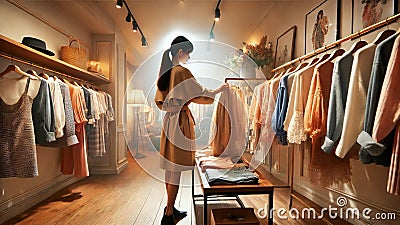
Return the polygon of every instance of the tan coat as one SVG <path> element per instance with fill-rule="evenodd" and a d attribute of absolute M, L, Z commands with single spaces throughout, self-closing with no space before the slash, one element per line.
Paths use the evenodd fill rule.
<path fill-rule="evenodd" d="M 159 109 L 167 112 L 164 118 L 160 144 L 160 150 L 161 160 L 160 164 L 161 168 L 170 171 L 181 171 L 193 169 L 195 162 L 194 158 L 196 149 L 195 144 L 195 137 L 194 128 L 195 122 L 188 106 L 191 102 L 202 104 L 212 104 L 214 95 L 209 91 L 201 86 L 193 76 L 189 70 L 181 66 L 176 66 L 171 69 L 170 86 L 166 91 L 157 90 L 155 98 L 155 102 Z"/>

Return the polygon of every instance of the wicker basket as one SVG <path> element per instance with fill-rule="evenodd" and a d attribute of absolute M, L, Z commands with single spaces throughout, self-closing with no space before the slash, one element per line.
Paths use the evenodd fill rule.
<path fill-rule="evenodd" d="M 74 38 L 69 38 L 69 45 L 67 46 L 61 46 L 60 56 L 62 60 L 72 65 L 76 66 L 85 70 L 87 69 L 87 53 L 85 49 L 81 48 L 81 46 L 78 39 Z M 71 44 L 76 41 L 78 46 L 79 47 L 72 47 Z"/>

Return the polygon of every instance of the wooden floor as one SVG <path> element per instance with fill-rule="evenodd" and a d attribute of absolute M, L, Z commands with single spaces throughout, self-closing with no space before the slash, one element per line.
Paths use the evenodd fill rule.
<path fill-rule="evenodd" d="M 58 192 L 48 199 L 38 205 L 6 222 L 5 224 L 27 224 L 31 225 L 58 224 L 86 224 L 107 225 L 112 224 L 125 225 L 159 225 L 162 217 L 164 207 L 166 203 L 166 195 L 163 182 L 149 175 L 129 156 L 129 164 L 128 168 L 118 175 L 93 175 L 65 188 Z M 184 185 L 180 190 L 176 204 L 177 208 L 188 210 L 188 216 L 179 222 L 180 225 L 202 225 L 202 205 L 199 201 L 194 208 L 191 197 L 191 189 L 188 185 Z M 285 220 L 274 217 L 274 224 L 296 224 L 300 225 L 305 224 L 309 225 L 330 224 L 350 224 L 346 222 L 338 220 L 333 221 L 323 220 Z M 288 209 L 289 193 L 288 188 L 276 189 L 274 197 L 274 208 L 284 208 Z M 254 195 L 252 196 L 242 196 L 243 201 L 247 207 L 252 207 L 258 210 L 268 200 L 268 196 L 262 195 Z M 235 202 L 218 200 L 220 201 L 213 202 L 209 209 L 215 208 L 238 207 Z M 191 184 L 191 172 L 184 172 L 182 179 L 182 183 L 186 184 Z M 298 200 L 294 198 L 293 207 L 301 209 L 305 206 Z M 260 224 L 267 224 L 267 219 L 260 219 Z M 197 187 L 196 194 L 200 194 L 201 190 Z"/>

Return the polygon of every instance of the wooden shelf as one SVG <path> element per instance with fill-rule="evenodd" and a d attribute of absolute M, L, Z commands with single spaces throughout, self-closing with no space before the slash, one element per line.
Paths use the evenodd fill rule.
<path fill-rule="evenodd" d="M 63 61 L 50 56 L 17 42 L 2 35 L 0 35 L 0 51 L 12 57 L 48 68 L 67 75 L 73 77 L 90 82 L 97 85 L 106 84 L 112 83 L 106 78 L 69 64 Z"/>

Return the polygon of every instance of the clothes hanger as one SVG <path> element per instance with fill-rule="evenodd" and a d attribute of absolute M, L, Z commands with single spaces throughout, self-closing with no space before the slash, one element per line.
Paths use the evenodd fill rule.
<path fill-rule="evenodd" d="M 37 72 L 31 69 L 27 71 L 27 73 L 38 78 L 39 79 L 41 79 L 41 77 L 36 73 Z"/>
<path fill-rule="evenodd" d="M 91 89 L 90 85 L 86 83 L 82 83 L 83 86 L 88 89 Z"/>
<path fill-rule="evenodd" d="M 4 71 L 0 73 L 0 77 L 2 77 L 7 74 L 11 72 L 15 72 L 23 76 L 25 76 L 31 79 L 35 80 L 39 79 L 38 78 L 28 73 L 26 73 L 20 69 L 17 65 L 11 64 L 4 70 Z"/>
<path fill-rule="evenodd" d="M 73 81 L 73 84 L 79 87 L 81 87 L 81 85 L 80 85 L 75 81 Z"/>
<path fill-rule="evenodd" d="M 62 81 L 67 84 L 71 84 L 67 79 L 63 78 L 62 77 Z"/>
<path fill-rule="evenodd" d="M 286 71 L 281 71 L 283 72 L 275 74 L 270 80 L 271 80 L 271 81 L 275 79 L 279 79 L 284 75 Z"/>
<path fill-rule="evenodd" d="M 288 74 L 294 71 L 295 69 L 296 71 L 296 67 L 292 67 L 288 69 L 285 74 Z"/>
<path fill-rule="evenodd" d="M 395 30 L 391 30 L 389 29 L 390 30 L 385 30 L 379 33 L 373 42 L 373 43 L 377 45 L 390 36 L 391 36 L 397 32 Z"/>
<path fill-rule="evenodd" d="M 286 72 L 284 71 L 280 72 L 282 73 L 275 73 L 274 76 L 269 80 L 272 80 L 276 78 L 280 77 Z"/>
<path fill-rule="evenodd" d="M 78 86 L 82 87 L 83 88 L 87 89 L 87 88 L 83 82 L 79 83 L 79 84 L 76 82 L 74 82 L 78 84 Z"/>
<path fill-rule="evenodd" d="M 276 73 L 269 79 L 272 80 L 279 76 L 282 72 L 280 73 Z"/>
<path fill-rule="evenodd" d="M 320 59 L 319 57 L 318 61 L 314 62 L 317 64 L 318 64 L 324 61 L 329 58 L 330 54 L 331 53 L 328 53 L 324 54 Z M 312 63 L 309 64 L 312 65 Z M 325 48 L 326 50 L 326 45 Z"/>
<path fill-rule="evenodd" d="M 363 47 L 367 45 L 369 43 L 365 42 L 367 41 L 361 40 L 357 42 L 353 44 L 353 45 L 349 51 L 350 52 L 353 54 L 358 50 Z"/>
<path fill-rule="evenodd" d="M 307 65 L 311 66 L 314 65 L 318 62 L 319 62 L 320 59 L 317 57 L 313 58 L 312 61 Z"/>
<path fill-rule="evenodd" d="M 358 33 L 359 37 L 359 41 L 353 44 L 349 51 L 349 53 L 350 51 L 352 55 L 353 54 L 359 49 L 363 47 L 369 43 L 363 40 L 361 40 L 360 32 Z"/>
<path fill-rule="evenodd" d="M 303 62 L 299 64 L 292 72 L 295 72 L 303 68 L 309 64 L 308 62 Z M 302 60 L 303 59 L 299 60 L 302 61 Z"/>
<path fill-rule="evenodd" d="M 81 84 L 80 82 L 80 85 L 82 88 L 89 89 L 88 85 L 85 83 L 84 84 L 84 80 Z"/>
<path fill-rule="evenodd" d="M 276 78 L 280 78 L 279 79 L 284 75 L 286 74 L 286 71 L 281 71 L 283 72 L 279 74 Z"/>
<path fill-rule="evenodd" d="M 42 73 L 39 74 L 39 76 L 47 80 L 49 79 L 49 76 L 44 72 L 44 68 L 43 67 Z"/>
<path fill-rule="evenodd" d="M 54 81 L 55 81 L 59 79 L 56 75 L 55 75 L 54 70 L 51 75 L 51 78 L 52 76 Z"/>
<path fill-rule="evenodd" d="M 341 48 L 339 48 L 335 50 L 330 54 L 328 59 L 327 60 L 327 61 L 331 61 L 337 57 L 343 55 L 345 52 L 345 50 Z"/>

